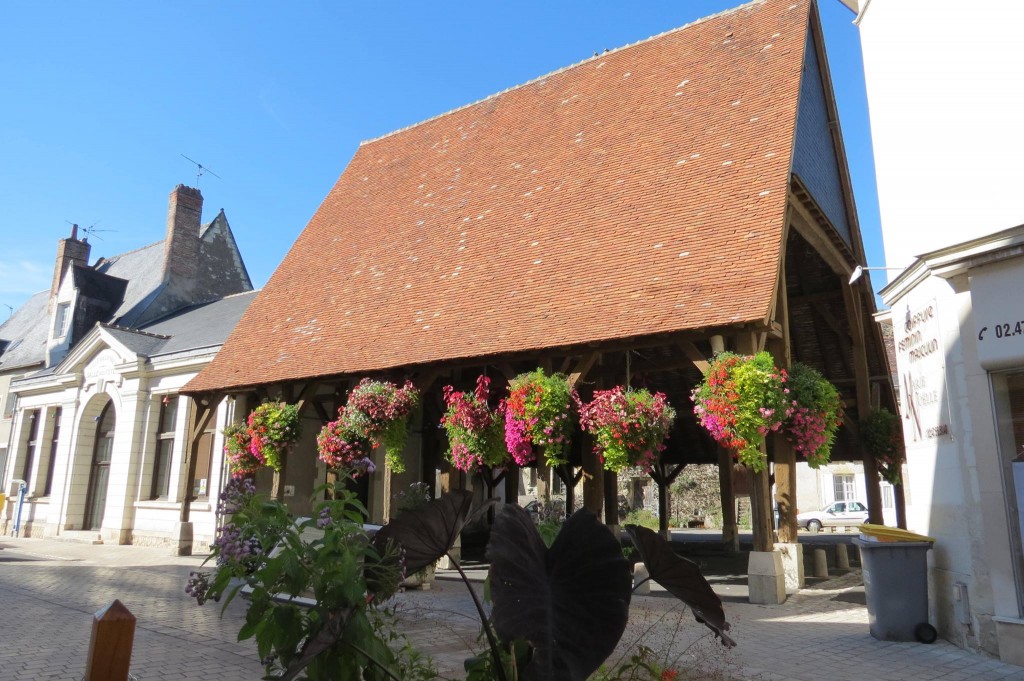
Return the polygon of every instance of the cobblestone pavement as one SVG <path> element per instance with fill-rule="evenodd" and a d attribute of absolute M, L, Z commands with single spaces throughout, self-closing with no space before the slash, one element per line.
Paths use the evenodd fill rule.
<path fill-rule="evenodd" d="M 234 641 L 244 613 L 244 602 L 232 603 L 221 619 L 217 603 L 198 608 L 182 591 L 188 572 L 200 565 L 200 558 L 168 556 L 167 550 L 125 546 L 93 546 L 37 539 L 0 540 L 0 599 L 4 610 L 0 625 L 0 681 L 82 678 L 93 614 L 117 597 L 138 617 L 131 671 L 142 681 L 189 679 L 246 680 L 262 678 L 253 643 Z M 726 611 L 738 647 L 725 653 L 675 600 L 660 593 L 634 597 L 630 620 L 619 654 L 641 642 L 684 668 L 724 673 L 726 678 L 771 681 L 906 681 L 929 680 L 1024 681 L 1024 669 L 964 651 L 944 642 L 928 645 L 876 641 L 868 633 L 866 608 L 857 602 L 862 583 L 856 571 L 799 592 L 781 606 L 756 606 L 727 596 Z M 459 679 L 467 649 L 480 650 L 478 620 L 463 584 L 442 572 L 430 591 L 408 591 L 395 600 L 402 628 L 422 651 L 434 657 L 441 672 Z"/>

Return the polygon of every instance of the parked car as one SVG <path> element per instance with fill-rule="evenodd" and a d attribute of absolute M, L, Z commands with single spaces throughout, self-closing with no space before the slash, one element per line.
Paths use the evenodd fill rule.
<path fill-rule="evenodd" d="M 822 527 L 831 526 L 843 526 L 852 527 L 866 522 L 868 518 L 868 510 L 865 504 L 858 501 L 839 501 L 831 504 L 819 511 L 813 511 L 797 514 L 797 525 L 812 532 L 818 532 Z"/>

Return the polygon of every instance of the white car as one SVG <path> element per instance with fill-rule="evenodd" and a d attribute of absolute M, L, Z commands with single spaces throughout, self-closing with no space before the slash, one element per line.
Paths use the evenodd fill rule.
<path fill-rule="evenodd" d="M 797 514 L 797 525 L 812 532 L 818 532 L 822 527 L 831 526 L 840 526 L 853 527 L 868 521 L 868 510 L 865 504 L 857 501 L 839 501 L 833 503 L 821 510 Z"/>

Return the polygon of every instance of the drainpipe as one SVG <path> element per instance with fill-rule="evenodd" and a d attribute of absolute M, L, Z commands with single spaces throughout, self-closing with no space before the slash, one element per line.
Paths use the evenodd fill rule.
<path fill-rule="evenodd" d="M 27 484 L 24 480 L 18 479 L 14 479 L 10 482 L 19 484 L 18 499 L 13 532 L 13 537 L 18 537 L 20 531 L 22 511 L 27 488 Z"/>

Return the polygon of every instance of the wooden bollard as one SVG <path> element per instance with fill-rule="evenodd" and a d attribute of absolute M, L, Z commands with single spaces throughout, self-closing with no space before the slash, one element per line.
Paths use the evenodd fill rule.
<path fill-rule="evenodd" d="M 819 578 L 827 578 L 829 575 L 828 570 L 827 557 L 825 549 L 814 549 L 814 577 Z"/>
<path fill-rule="evenodd" d="M 112 603 L 94 615 L 85 676 L 83 681 L 128 681 L 136 618 L 120 601 L 115 599 Z"/>
<path fill-rule="evenodd" d="M 850 566 L 847 545 L 841 543 L 836 545 L 836 565 L 838 569 L 845 570 L 849 570 Z"/>

